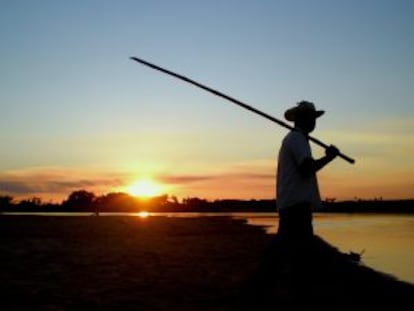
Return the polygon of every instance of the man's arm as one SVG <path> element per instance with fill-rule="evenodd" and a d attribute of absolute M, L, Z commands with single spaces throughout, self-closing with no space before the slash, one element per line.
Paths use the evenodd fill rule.
<path fill-rule="evenodd" d="M 299 171 L 303 176 L 308 177 L 314 174 L 325 166 L 338 156 L 339 152 L 339 150 L 335 147 L 331 145 L 325 151 L 325 156 L 319 159 L 314 159 L 310 157 L 305 158 L 299 166 Z"/>

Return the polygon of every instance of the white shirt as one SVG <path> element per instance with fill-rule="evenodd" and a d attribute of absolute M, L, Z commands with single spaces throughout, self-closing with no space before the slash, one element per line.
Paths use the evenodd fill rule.
<path fill-rule="evenodd" d="M 298 168 L 299 166 L 305 158 L 312 157 L 310 146 L 306 135 L 299 130 L 296 129 L 287 134 L 283 141 L 279 152 L 277 170 L 277 205 L 279 210 L 283 210 L 295 204 L 309 202 L 313 208 L 317 209 L 321 207 L 321 202 L 316 174 L 306 177 L 301 175 Z"/>

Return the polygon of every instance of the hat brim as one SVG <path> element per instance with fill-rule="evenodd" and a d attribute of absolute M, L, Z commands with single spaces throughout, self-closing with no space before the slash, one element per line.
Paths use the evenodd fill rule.
<path fill-rule="evenodd" d="M 321 116 L 326 112 L 322 110 L 317 110 L 319 111 L 315 111 L 315 118 L 319 118 Z"/>
<path fill-rule="evenodd" d="M 285 112 L 285 119 L 289 121 L 296 121 L 296 120 L 299 115 L 303 115 L 305 114 L 313 116 L 315 119 L 320 117 L 321 116 L 326 112 L 322 110 L 314 110 L 316 111 L 308 110 L 307 111 L 303 110 L 297 109 L 297 107 L 290 109 Z"/>

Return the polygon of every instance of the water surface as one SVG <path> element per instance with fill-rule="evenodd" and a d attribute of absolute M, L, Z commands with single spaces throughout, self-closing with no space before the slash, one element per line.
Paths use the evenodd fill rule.
<path fill-rule="evenodd" d="M 391 274 L 402 280 L 408 281 L 414 284 L 414 215 L 394 214 L 314 214 L 314 225 L 315 233 L 342 251 L 362 253 L 362 259 L 363 263 L 377 270 Z M 248 224 L 255 225 L 265 226 L 267 232 L 272 233 L 276 233 L 278 220 L 276 214 L 263 216 L 257 215 L 247 216 Z"/>

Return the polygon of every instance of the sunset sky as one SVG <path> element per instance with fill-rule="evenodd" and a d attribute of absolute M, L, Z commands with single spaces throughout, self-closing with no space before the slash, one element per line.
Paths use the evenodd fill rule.
<path fill-rule="evenodd" d="M 53 0 L 27 1 L 0 1 L 0 193 L 19 198 L 38 196 L 45 200 L 62 200 L 75 190 L 84 189 L 99 194 L 123 190 L 140 180 L 150 179 L 162 185 L 162 192 L 180 197 L 195 196 L 210 199 L 230 198 L 247 199 L 274 198 L 277 151 L 287 130 L 213 95 L 131 61 L 130 56 L 139 57 L 194 79 L 281 119 L 285 110 L 301 100 L 313 101 L 318 108 L 326 111 L 312 135 L 329 144 L 334 144 L 344 153 L 356 159 L 355 166 L 339 159 L 319 173 L 322 198 L 334 197 L 340 200 L 381 197 L 389 199 L 414 197 L 414 0 L 392 0 L 307 1 L 289 0 L 206 0 L 66 1 Z M 324 154 L 320 147 L 312 146 L 315 157 Z"/>

